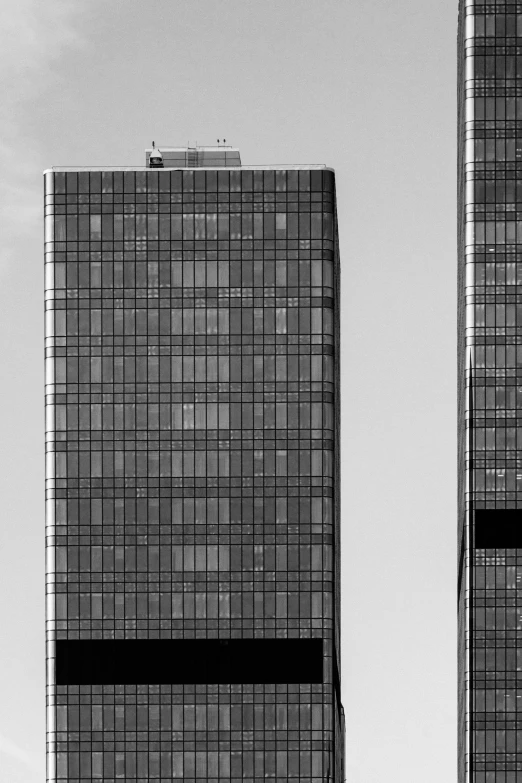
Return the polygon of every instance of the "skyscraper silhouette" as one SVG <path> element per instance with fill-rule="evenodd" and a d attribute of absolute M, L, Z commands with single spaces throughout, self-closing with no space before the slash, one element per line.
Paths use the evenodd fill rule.
<path fill-rule="evenodd" d="M 238 149 L 223 147 L 147 150 L 146 167 L 51 169 L 45 173 L 47 493 L 48 780 L 75 783 L 88 780 L 185 781 L 342 781 L 343 728 L 339 683 L 339 263 L 333 171 L 322 166 L 241 166 Z"/>

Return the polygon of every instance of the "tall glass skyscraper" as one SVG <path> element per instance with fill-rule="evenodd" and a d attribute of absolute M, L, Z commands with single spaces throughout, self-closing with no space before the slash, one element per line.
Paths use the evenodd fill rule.
<path fill-rule="evenodd" d="M 522 780 L 522 513 L 522 392 L 522 5 L 460 0 L 459 57 L 459 416 L 460 420 L 459 457 L 459 613 L 460 781 L 479 783 L 514 783 Z"/>
<path fill-rule="evenodd" d="M 343 722 L 339 683 L 339 263 L 333 171 L 322 166 L 242 167 L 238 150 L 223 147 L 148 150 L 145 167 L 51 169 L 45 173 L 47 496 L 48 781 L 160 781 L 309 781 L 343 781 Z"/>

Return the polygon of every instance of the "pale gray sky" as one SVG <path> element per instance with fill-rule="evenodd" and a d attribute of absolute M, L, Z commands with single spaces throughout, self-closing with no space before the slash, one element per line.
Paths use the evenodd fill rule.
<path fill-rule="evenodd" d="M 0 260 L 0 353 L 2 364 L 0 580 L 0 767 L 5 783 L 41 783 L 44 779 L 44 586 L 41 170 L 54 165 L 141 165 L 150 140 L 169 145 L 212 144 L 220 137 L 240 148 L 244 164 L 324 163 L 336 168 L 342 261 L 343 695 L 347 718 L 347 777 L 350 783 L 439 783 L 456 777 L 456 130 L 456 0 L 193 0 L 73 0 L 19 0 L 0 11 L 0 168 L 1 255 Z"/>

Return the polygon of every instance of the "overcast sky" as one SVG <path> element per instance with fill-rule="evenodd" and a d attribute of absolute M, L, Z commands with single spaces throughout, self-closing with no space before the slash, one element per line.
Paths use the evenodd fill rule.
<path fill-rule="evenodd" d="M 342 391 L 343 697 L 347 718 L 347 778 L 350 783 L 440 783 L 456 776 L 456 0 L 110 0 L 19 0 L 0 9 L 1 169 L 0 347 L 3 399 L 0 410 L 2 523 L 0 527 L 0 770 L 5 783 L 44 782 L 44 630 L 42 172 L 52 165 L 143 165 L 145 148 L 154 139 L 159 145 L 214 144 L 219 137 L 240 148 L 243 164 L 324 164 L 336 168 L 342 267 Z"/>

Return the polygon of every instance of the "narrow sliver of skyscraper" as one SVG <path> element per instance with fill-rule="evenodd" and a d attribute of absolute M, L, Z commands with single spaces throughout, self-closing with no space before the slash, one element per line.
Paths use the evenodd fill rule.
<path fill-rule="evenodd" d="M 463 783 L 516 783 L 522 779 L 522 724 L 521 720 L 522 648 L 521 582 L 522 572 L 522 427 L 518 413 L 522 406 L 522 86 L 522 6 L 514 4 L 461 1 L 459 17 L 459 512 L 459 780 Z"/>

